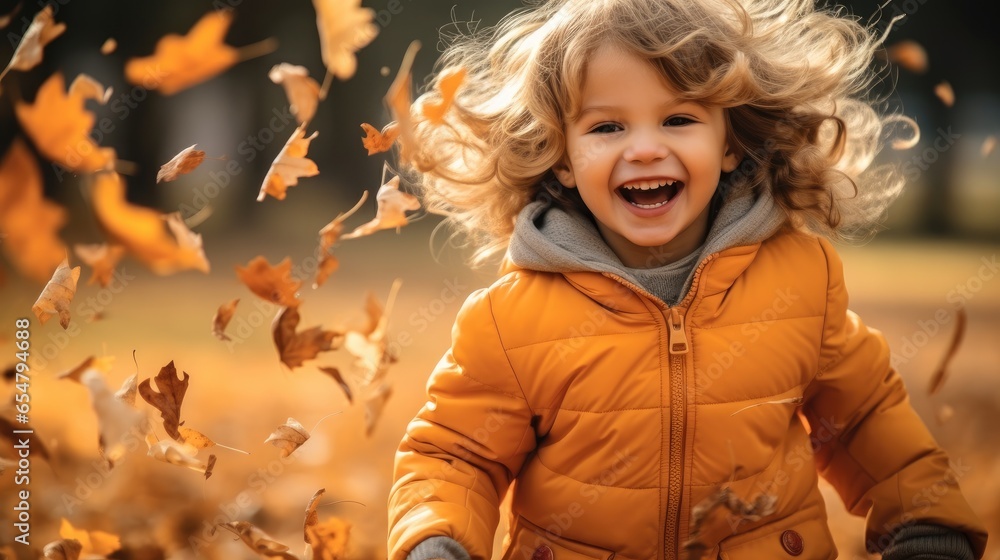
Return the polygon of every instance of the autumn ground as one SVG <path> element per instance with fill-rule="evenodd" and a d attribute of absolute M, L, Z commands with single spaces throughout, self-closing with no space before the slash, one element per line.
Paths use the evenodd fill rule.
<path fill-rule="evenodd" d="M 422 402 L 425 378 L 448 344 L 451 323 L 465 294 L 489 282 L 490 271 L 468 272 L 457 251 L 448 251 L 435 263 L 427 243 L 431 222 L 413 225 L 400 236 L 388 232 L 341 247 L 342 267 L 325 287 L 303 290 L 302 326 L 361 323 L 364 293 L 371 288 L 383 300 L 394 277 L 404 280 L 388 331 L 400 358 L 388 373 L 394 391 L 372 434 L 366 438 L 363 396 L 350 404 L 333 380 L 317 371 L 316 365 L 336 365 L 351 372 L 350 357 L 338 351 L 291 372 L 278 363 L 269 328 L 274 309 L 263 306 L 237 279 L 231 270 L 261 252 L 275 262 L 288 253 L 265 243 L 205 244 L 214 269 L 210 276 L 188 273 L 170 277 L 153 277 L 131 260 L 122 265 L 128 282 L 117 293 L 82 284 L 73 305 L 76 336 L 69 336 L 54 322 L 32 325 L 32 348 L 37 360 L 31 383 L 33 425 L 52 458 L 47 463 L 36 446 L 31 457 L 31 543 L 35 550 L 56 539 L 60 518 L 67 517 L 75 526 L 118 533 L 137 558 L 155 558 L 159 547 L 171 558 L 252 558 L 256 556 L 229 533 L 209 534 L 212 523 L 246 519 L 301 552 L 303 509 L 317 488 L 327 488 L 320 517 L 338 516 L 351 522 L 351 558 L 384 558 L 385 501 L 389 488 L 393 453 L 407 422 Z M 900 370 L 911 391 L 913 404 L 954 460 L 955 470 L 972 505 L 994 532 L 1000 529 L 1000 438 L 993 427 L 1000 418 L 1000 276 L 983 264 L 994 260 L 997 248 L 943 243 L 880 243 L 843 249 L 854 309 L 885 333 L 900 358 Z M 217 448 L 206 450 L 219 456 L 212 477 L 207 481 L 198 473 L 146 458 L 144 445 L 126 456 L 112 472 L 102 467 L 97 450 L 97 423 L 85 387 L 53 377 L 93 354 L 117 357 L 108 381 L 114 388 L 137 370 L 131 356 L 134 349 L 140 378 L 151 377 L 170 360 L 192 376 L 181 418 L 218 442 L 248 451 L 250 456 Z M 27 315 L 38 288 L 10 277 L 0 291 L 0 345 L 11 356 L 14 318 Z M 968 330 L 943 389 L 933 397 L 926 394 L 929 378 L 950 341 L 956 293 L 967 300 Z M 263 440 L 290 416 L 308 428 L 335 411 L 289 459 L 281 460 L 277 449 Z M 845 515 L 838 499 L 828 491 L 829 509 L 843 559 L 860 557 L 862 520 Z M 9 468 L 0 478 L 0 539 L 22 558 L 35 558 L 24 546 L 13 544 L 14 473 Z M 242 300 L 228 332 L 237 342 L 227 345 L 209 334 L 214 308 L 236 296 Z M 936 417 L 946 404 L 954 411 L 943 424 Z M 1000 546 L 993 545 L 986 558 L 1000 558 Z M 301 251 L 292 261 L 308 266 Z M 4 401 L 14 389 L 3 385 Z"/>

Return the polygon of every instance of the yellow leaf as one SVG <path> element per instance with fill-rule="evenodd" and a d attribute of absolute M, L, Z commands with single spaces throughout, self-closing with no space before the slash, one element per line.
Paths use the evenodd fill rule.
<path fill-rule="evenodd" d="M 277 265 L 273 266 L 262 256 L 257 256 L 249 262 L 245 268 L 237 266 L 236 271 L 238 278 L 255 294 L 267 301 L 286 307 L 297 307 L 301 302 L 296 295 L 301 285 L 301 281 L 294 280 L 291 276 L 291 259 L 287 257 Z"/>
<path fill-rule="evenodd" d="M 267 194 L 279 200 L 284 200 L 288 188 L 298 184 L 299 177 L 311 177 L 317 175 L 319 171 L 315 163 L 306 157 L 311 142 L 318 134 L 318 130 L 308 137 L 305 137 L 305 126 L 298 126 L 293 133 L 273 162 L 266 175 L 256 201 L 262 201 Z"/>
<path fill-rule="evenodd" d="M 361 0 L 313 0 L 317 16 L 317 23 L 320 39 L 322 59 L 328 72 L 342 80 L 350 79 L 356 72 L 357 62 L 355 55 L 356 51 L 369 44 L 378 34 L 378 28 L 374 21 L 375 12 L 371 9 L 360 7 Z"/>
<path fill-rule="evenodd" d="M 396 121 L 387 125 L 380 131 L 368 123 L 362 123 L 360 126 L 366 135 L 362 140 L 363 145 L 367 150 L 369 155 L 386 152 L 392 147 L 400 133 L 399 125 Z"/>
<path fill-rule="evenodd" d="M 419 210 L 420 206 L 419 199 L 412 195 L 399 190 L 399 177 L 395 176 L 385 184 L 381 186 L 376 196 L 377 210 L 375 218 L 369 222 L 358 227 L 348 234 L 342 236 L 341 239 L 350 239 L 370 235 L 380 230 L 397 228 L 409 224 L 405 212 Z"/>
<path fill-rule="evenodd" d="M 37 13 L 15 49 L 11 59 L 7 66 L 0 74 L 0 81 L 11 70 L 27 71 L 35 67 L 42 61 L 44 47 L 62 34 L 67 26 L 63 23 L 55 24 L 54 19 L 54 13 L 51 5 L 47 5 Z"/>
<path fill-rule="evenodd" d="M 390 86 L 384 99 L 394 120 L 398 123 L 401 147 L 400 156 L 400 161 L 408 161 L 415 142 L 411 113 L 412 97 L 411 93 L 412 85 L 412 66 L 421 45 L 418 41 L 414 41 L 409 46 L 394 81 Z"/>
<path fill-rule="evenodd" d="M 459 68 L 452 68 L 441 75 L 438 79 L 438 90 L 441 97 L 441 101 L 424 103 L 421 109 L 423 115 L 434 124 L 444 124 L 444 115 L 452 105 L 458 89 L 466 79 L 467 72 L 464 68 Z"/>
<path fill-rule="evenodd" d="M 181 151 L 168 162 L 162 165 L 157 174 L 157 183 L 174 181 L 181 175 L 189 173 L 199 166 L 203 161 L 205 157 L 205 152 L 194 148 L 198 145 L 195 144 Z"/>
<path fill-rule="evenodd" d="M 301 66 L 283 63 L 273 67 L 268 75 L 272 82 L 282 85 L 290 103 L 290 110 L 300 124 L 305 124 L 313 118 L 319 103 L 320 87 L 316 81 L 310 77 L 307 69 Z"/>
<path fill-rule="evenodd" d="M 194 446 L 169 439 L 165 439 L 153 442 L 148 440 L 149 448 L 147 455 L 155 459 L 174 465 L 190 469 L 204 474 L 206 479 L 210 478 L 216 461 L 216 455 L 210 455 L 207 463 L 196 458 L 197 450 Z"/>
<path fill-rule="evenodd" d="M 69 268 L 68 261 L 64 260 L 53 274 L 52 278 L 43 290 L 32 307 L 33 311 L 41 324 L 45 324 L 51 316 L 58 315 L 60 324 L 64 330 L 68 327 L 71 317 L 69 306 L 76 292 L 80 271 L 80 267 Z"/>

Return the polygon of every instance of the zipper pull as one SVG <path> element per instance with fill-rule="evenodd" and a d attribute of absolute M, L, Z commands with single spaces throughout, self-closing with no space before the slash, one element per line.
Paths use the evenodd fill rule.
<path fill-rule="evenodd" d="M 669 332 L 668 341 L 670 354 L 687 354 L 689 347 L 684 327 L 684 317 L 676 307 L 671 309 L 671 316 L 668 322 Z"/>

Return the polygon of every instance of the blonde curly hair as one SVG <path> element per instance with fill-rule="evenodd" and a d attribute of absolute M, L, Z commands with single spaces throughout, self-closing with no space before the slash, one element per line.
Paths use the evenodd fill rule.
<path fill-rule="evenodd" d="M 459 67 L 468 73 L 443 126 L 414 113 L 414 145 L 406 148 L 412 168 L 418 171 L 427 210 L 445 215 L 469 234 L 477 250 L 473 261 L 481 262 L 507 247 L 517 213 L 538 196 L 547 196 L 560 204 L 581 206 L 576 190 L 564 190 L 552 176 L 552 168 L 566 156 L 565 126 L 577 116 L 589 57 L 600 45 L 611 44 L 650 61 L 683 98 L 725 109 L 730 144 L 743 156 L 738 169 L 722 178 L 729 186 L 768 190 L 793 226 L 836 238 L 874 224 L 902 188 L 902 174 L 890 166 L 872 167 L 885 121 L 866 97 L 878 75 L 872 64 L 880 42 L 873 32 L 840 9 L 815 7 L 813 0 L 553 0 L 530 3 L 489 29 L 453 38 L 436 64 L 436 76 L 415 105 L 441 101 L 437 81 Z"/>

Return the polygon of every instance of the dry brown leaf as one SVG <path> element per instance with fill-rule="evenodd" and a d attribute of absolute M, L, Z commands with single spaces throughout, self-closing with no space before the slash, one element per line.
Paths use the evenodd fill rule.
<path fill-rule="evenodd" d="M 52 278 L 44 288 L 32 307 L 32 310 L 43 326 L 53 315 L 58 315 L 60 324 L 63 329 L 67 329 L 71 320 L 70 303 L 75 295 L 80 274 L 80 267 L 69 268 L 68 262 L 65 258 L 53 274 Z"/>
<path fill-rule="evenodd" d="M 330 518 L 321 523 L 317 511 L 320 499 L 326 490 L 321 488 L 313 496 L 307 506 L 304 524 L 304 539 L 306 543 L 305 556 L 306 560 L 343 560 L 347 558 L 347 549 L 349 541 L 350 524 L 338 518 Z"/>
<path fill-rule="evenodd" d="M 728 485 L 718 489 L 693 507 L 691 511 L 690 531 L 689 540 L 683 544 L 686 560 L 700 560 L 708 548 L 700 539 L 702 526 L 709 515 L 719 508 L 726 510 L 738 518 L 739 523 L 746 522 L 752 523 L 776 512 L 777 496 L 761 493 L 751 502 L 745 502 L 736 495 Z"/>
<path fill-rule="evenodd" d="M 928 395 L 934 395 L 941 389 L 947 378 L 948 368 L 952 360 L 957 353 L 959 349 L 965 333 L 967 322 L 967 315 L 964 307 L 959 307 L 956 313 L 956 323 L 951 340 L 940 364 L 932 375 L 928 390 Z"/>
<path fill-rule="evenodd" d="M 217 338 L 223 341 L 227 341 L 231 340 L 224 332 L 235 313 L 236 308 L 240 300 L 237 298 L 230 302 L 219 307 L 213 319 L 213 327 L 212 332 Z"/>
<path fill-rule="evenodd" d="M 374 430 L 388 400 L 391 396 L 392 390 L 390 386 L 383 382 L 376 389 L 366 400 L 365 405 L 365 432 L 366 436 L 370 437 Z"/>
<path fill-rule="evenodd" d="M 43 48 L 62 34 L 67 26 L 63 23 L 55 24 L 54 19 L 54 12 L 51 5 L 46 5 L 43 9 L 37 12 L 14 51 L 11 59 L 7 66 L 0 74 L 0 81 L 11 70 L 27 71 L 40 64 L 43 58 Z"/>
<path fill-rule="evenodd" d="M 412 66 L 420 46 L 420 42 L 414 41 L 409 46 L 394 81 L 390 86 L 384 99 L 394 120 L 398 123 L 399 131 L 399 140 L 401 144 L 399 160 L 404 162 L 409 161 L 415 144 L 415 139 L 411 114 L 412 97 L 411 93 L 412 85 Z"/>
<path fill-rule="evenodd" d="M 358 227 L 350 233 L 343 235 L 340 239 L 351 239 L 369 235 L 381 230 L 398 228 L 407 225 L 409 222 L 406 216 L 406 211 L 414 211 L 420 209 L 420 201 L 414 196 L 399 190 L 399 177 L 395 176 L 385 184 L 381 186 L 376 196 L 377 210 L 375 218 L 369 222 Z"/>
<path fill-rule="evenodd" d="M 300 423 L 293 418 L 289 417 L 286 423 L 275 429 L 273 433 L 268 436 L 264 443 L 271 443 L 280 450 L 280 457 L 285 458 L 295 451 L 309 439 L 310 435 Z"/>
<path fill-rule="evenodd" d="M 100 357 L 90 356 L 77 366 L 71 369 L 57 375 L 55 379 L 67 379 L 78 383 L 82 383 L 81 378 L 82 374 L 91 368 L 105 374 L 110 373 L 114 361 L 114 357 Z"/>
<path fill-rule="evenodd" d="M 62 518 L 60 526 L 59 535 L 62 539 L 69 540 L 75 540 L 81 544 L 81 555 L 97 555 L 103 557 L 107 556 L 121 548 L 120 536 L 101 531 L 88 531 L 74 528 L 72 524 L 66 519 Z"/>
<path fill-rule="evenodd" d="M 309 541 L 309 536 L 308 532 L 309 528 L 318 524 L 319 520 L 317 510 L 320 499 L 325 492 L 325 488 L 321 488 L 315 492 L 307 505 L 304 523 L 304 540 L 307 544 Z"/>
<path fill-rule="evenodd" d="M 996 148 L 998 140 L 996 136 L 992 135 L 988 135 L 981 146 L 980 152 L 982 157 L 985 158 L 990 156 Z"/>
<path fill-rule="evenodd" d="M 115 162 L 115 151 L 110 148 L 100 148 L 90 136 L 95 120 L 94 114 L 84 108 L 85 98 L 79 93 L 65 93 L 65 83 L 62 74 L 57 72 L 47 79 L 38 90 L 34 103 L 30 104 L 20 101 L 15 104 L 15 111 L 22 126 L 40 153 L 51 161 L 76 173 L 87 173 L 109 168 Z"/>
<path fill-rule="evenodd" d="M 98 443 L 102 455 L 111 467 L 128 452 L 126 441 L 145 420 L 146 416 L 128 405 L 127 401 L 112 393 L 108 387 L 103 372 L 93 367 L 86 370 L 80 375 L 79 380 L 89 391 L 93 408 L 97 416 L 99 432 Z"/>
<path fill-rule="evenodd" d="M 928 68 L 928 57 L 924 48 L 917 42 L 910 40 L 905 40 L 888 47 L 887 51 L 890 60 L 912 72 L 919 74 L 925 73 Z"/>
<path fill-rule="evenodd" d="M 104 55 L 108 55 L 114 52 L 117 48 L 117 41 L 113 38 L 107 38 L 100 48 L 100 53 Z"/>
<path fill-rule="evenodd" d="M 243 521 L 233 521 L 218 525 L 237 535 L 251 550 L 265 558 L 280 558 L 286 560 L 299 560 L 296 556 L 288 553 L 289 547 L 275 540 L 269 535 L 249 522 Z"/>
<path fill-rule="evenodd" d="M 370 43 L 378 35 L 378 27 L 374 22 L 375 13 L 372 9 L 360 7 L 361 0 L 312 0 L 317 14 L 317 24 L 320 40 L 322 59 L 328 73 L 342 80 L 347 80 L 355 74 L 357 65 L 355 53 Z"/>
<path fill-rule="evenodd" d="M 333 246 L 339 241 L 344 229 L 343 222 L 357 211 L 367 198 L 367 191 L 364 191 L 360 200 L 353 208 L 346 212 L 340 214 L 320 230 L 320 250 L 321 256 L 313 286 L 318 289 L 339 266 L 339 261 L 331 253 Z"/>
<path fill-rule="evenodd" d="M 353 394 L 351 388 L 342 375 L 339 369 L 334 367 L 319 367 L 318 369 L 322 372 L 332 377 L 338 384 L 344 393 L 350 404 L 353 403 Z"/>
<path fill-rule="evenodd" d="M 218 10 L 207 13 L 191 28 L 187 35 L 168 34 L 159 40 L 153 54 L 146 57 L 129 59 L 125 66 L 125 76 L 131 84 L 158 91 L 164 95 L 171 95 L 216 76 L 242 60 L 264 54 L 273 50 L 273 46 L 263 44 L 251 54 L 245 47 L 242 52 L 223 42 L 233 17 L 234 10 Z"/>
<path fill-rule="evenodd" d="M 157 183 L 174 181 L 181 175 L 189 173 L 198 167 L 202 163 L 205 158 L 205 152 L 194 148 L 198 145 L 196 144 L 182 150 L 168 162 L 162 165 L 157 174 Z"/>
<path fill-rule="evenodd" d="M 178 212 L 164 215 L 150 208 L 130 204 L 125 197 L 125 185 L 117 173 L 100 173 L 95 178 L 92 190 L 92 203 L 97 220 L 110 240 L 125 247 L 128 251 L 157 275 L 168 275 L 183 270 L 194 269 L 208 274 L 210 267 L 201 244 L 201 236 L 194 234 L 188 230 Z"/>
<path fill-rule="evenodd" d="M 310 159 L 306 157 L 310 143 L 318 134 L 318 130 L 308 137 L 305 137 L 305 127 L 300 125 L 294 132 L 272 163 L 265 177 L 256 201 L 262 201 L 267 194 L 279 200 L 284 200 L 288 188 L 298 184 L 298 179 L 302 177 L 312 177 L 319 173 L 317 165 Z"/>
<path fill-rule="evenodd" d="M 304 124 L 312 120 L 318 107 L 320 92 L 320 85 L 309 74 L 308 70 L 302 66 L 282 63 L 273 67 L 268 75 L 273 83 L 282 85 L 290 103 L 290 110 L 300 124 Z"/>
<path fill-rule="evenodd" d="M 66 257 L 67 249 L 56 233 L 66 224 L 66 213 L 64 209 L 44 198 L 42 174 L 36 161 L 22 139 L 16 138 L 0 163 L 0 242 L 0 247 L 20 273 L 39 283 L 46 283 L 51 277 L 53 272 Z"/>
<path fill-rule="evenodd" d="M 380 131 L 373 126 L 367 123 L 363 123 L 360 125 L 366 136 L 362 140 L 363 145 L 367 150 L 369 156 L 378 153 L 384 153 L 391 149 L 400 133 L 399 124 L 396 122 L 391 122 Z"/>
<path fill-rule="evenodd" d="M 333 350 L 339 347 L 343 335 L 335 331 L 327 331 L 317 326 L 296 333 L 300 318 L 297 307 L 286 307 L 281 310 L 275 318 L 272 327 L 272 335 L 282 363 L 291 368 L 301 367 L 305 361 L 315 359 L 320 352 Z"/>
<path fill-rule="evenodd" d="M 125 247 L 118 245 L 110 245 L 106 243 L 100 244 L 74 245 L 74 252 L 79 259 L 92 268 L 92 273 L 86 284 L 90 285 L 96 283 L 103 287 L 107 287 L 111 282 L 115 268 L 125 253 Z"/>
<path fill-rule="evenodd" d="M 368 324 L 362 331 L 351 330 L 345 334 L 344 347 L 355 359 L 355 364 L 362 372 L 362 386 L 367 387 L 384 377 L 388 365 L 395 361 L 395 357 L 390 353 L 387 341 L 387 333 L 388 321 L 396 296 L 401 285 L 401 279 L 396 279 L 391 286 L 385 311 L 372 293 L 368 293 L 366 300 L 366 312 L 368 316 Z"/>
<path fill-rule="evenodd" d="M 126 379 L 119 390 L 114 394 L 114 398 L 120 402 L 129 406 L 135 409 L 135 404 L 137 392 L 137 388 L 138 374 L 134 374 Z"/>
<path fill-rule="evenodd" d="M 44 557 L 48 560 L 79 560 L 82 549 L 82 544 L 78 541 L 74 539 L 66 540 L 64 539 L 47 544 L 43 550 Z"/>
<path fill-rule="evenodd" d="M 148 378 L 143 380 L 139 385 L 139 393 L 145 401 L 160 411 L 165 431 L 174 439 L 180 441 L 182 437 L 179 431 L 180 422 L 180 410 L 189 382 L 189 374 L 183 371 L 183 377 L 179 379 L 173 360 L 159 371 L 153 379 L 159 392 L 153 389 Z"/>
<path fill-rule="evenodd" d="M 438 90 L 441 96 L 441 102 L 424 103 L 421 109 L 423 115 L 431 122 L 439 125 L 444 123 L 444 116 L 453 103 L 458 89 L 464 82 L 467 72 L 465 68 L 460 67 L 458 68 L 451 68 L 442 74 L 438 79 Z"/>
<path fill-rule="evenodd" d="M 257 256 L 248 263 L 246 268 L 236 267 L 237 276 L 252 292 L 267 301 L 286 307 L 297 307 L 301 302 L 296 295 L 301 286 L 301 281 L 291 279 L 291 259 L 287 257 L 277 265 L 272 267 L 263 256 Z"/>
<path fill-rule="evenodd" d="M 71 83 L 68 90 L 69 95 L 79 97 L 83 99 L 92 99 L 103 105 L 107 104 L 113 92 L 113 88 L 110 87 L 106 88 L 99 82 L 87 74 L 79 74 Z"/>
<path fill-rule="evenodd" d="M 207 462 L 203 462 L 196 457 L 198 451 L 194 446 L 169 439 L 155 441 L 155 437 L 149 434 L 146 441 L 149 446 L 147 455 L 155 459 L 174 465 L 190 469 L 204 474 L 206 480 L 210 478 L 216 461 L 216 455 L 210 455 Z"/>
<path fill-rule="evenodd" d="M 955 94 L 952 86 L 946 81 L 944 81 L 935 86 L 935 94 L 942 102 L 947 107 L 952 107 L 955 102 Z"/>

